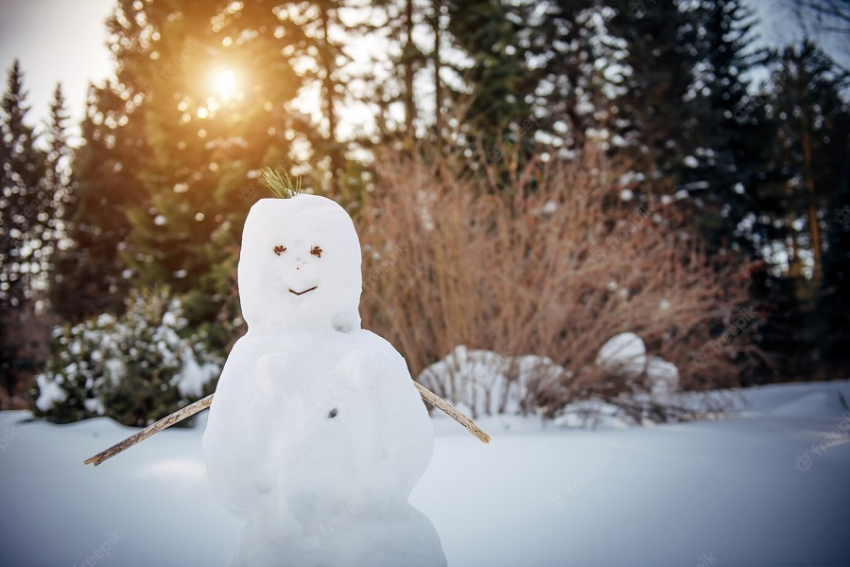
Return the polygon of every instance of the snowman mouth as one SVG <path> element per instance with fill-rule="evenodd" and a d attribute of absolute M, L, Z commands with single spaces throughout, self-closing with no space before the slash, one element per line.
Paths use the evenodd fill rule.
<path fill-rule="evenodd" d="M 295 294 L 296 296 L 300 296 L 307 293 L 317 289 L 318 286 L 314 286 L 310 288 L 299 292 L 293 290 L 293 289 L 289 288 L 289 292 Z"/>

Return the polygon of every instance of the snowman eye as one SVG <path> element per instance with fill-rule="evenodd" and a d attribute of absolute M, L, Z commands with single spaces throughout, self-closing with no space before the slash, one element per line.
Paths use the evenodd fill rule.
<path fill-rule="evenodd" d="M 279 256 L 288 249 L 285 247 L 281 245 L 276 245 L 278 246 L 274 246 L 273 250 L 275 254 L 275 255 Z"/>
<path fill-rule="evenodd" d="M 311 249 L 310 253 L 320 258 L 321 258 L 322 251 L 321 247 L 317 246 L 313 246 Z"/>
<path fill-rule="evenodd" d="M 328 414 L 328 418 L 331 419 L 335 418 L 338 414 L 338 410 L 337 408 L 333 408 Z"/>

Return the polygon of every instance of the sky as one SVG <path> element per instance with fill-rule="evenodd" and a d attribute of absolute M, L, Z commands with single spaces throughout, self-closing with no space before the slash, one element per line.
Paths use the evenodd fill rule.
<path fill-rule="evenodd" d="M 32 110 L 29 115 L 30 123 L 38 125 L 46 119 L 50 103 L 57 81 L 61 82 L 75 125 L 83 117 L 87 86 L 91 82 L 101 83 L 113 71 L 114 63 L 105 44 L 106 32 L 104 23 L 117 0 L 0 0 L 0 62 L 3 72 L 3 83 L 15 57 L 19 59 L 25 74 L 25 86 L 29 92 L 28 100 Z M 803 37 L 803 30 L 797 23 L 787 0 L 750 0 L 749 4 L 761 21 L 759 32 L 768 45 L 780 45 L 797 41 Z M 827 40 L 827 51 L 847 65 L 850 52 L 842 46 L 832 45 Z"/>
<path fill-rule="evenodd" d="M 56 83 L 60 81 L 75 123 L 82 119 L 87 88 L 90 81 L 100 82 L 109 75 L 113 67 L 110 54 L 105 45 L 106 31 L 104 23 L 117 0 L 0 0 L 0 65 L 2 69 L 4 91 L 7 76 L 15 58 L 19 58 L 24 74 L 24 86 L 29 91 L 28 102 L 32 109 L 28 117 L 33 125 L 46 119 Z"/>

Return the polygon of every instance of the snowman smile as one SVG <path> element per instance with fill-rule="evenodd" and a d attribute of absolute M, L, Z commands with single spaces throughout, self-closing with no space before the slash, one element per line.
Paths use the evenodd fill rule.
<path fill-rule="evenodd" d="M 296 296 L 300 296 L 307 293 L 317 289 L 318 286 L 314 286 L 310 288 L 299 292 L 293 290 L 293 289 L 289 288 L 289 292 L 295 294 Z"/>

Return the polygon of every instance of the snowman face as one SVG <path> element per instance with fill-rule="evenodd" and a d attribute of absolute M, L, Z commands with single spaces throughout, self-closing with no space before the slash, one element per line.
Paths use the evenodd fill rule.
<path fill-rule="evenodd" d="M 326 198 L 309 195 L 299 195 L 290 199 L 263 199 L 253 207 L 246 222 L 239 265 L 239 285 L 243 314 L 251 331 L 268 334 L 292 330 L 352 330 L 360 326 L 358 311 L 361 283 L 359 242 L 350 217 L 338 204 Z"/>

